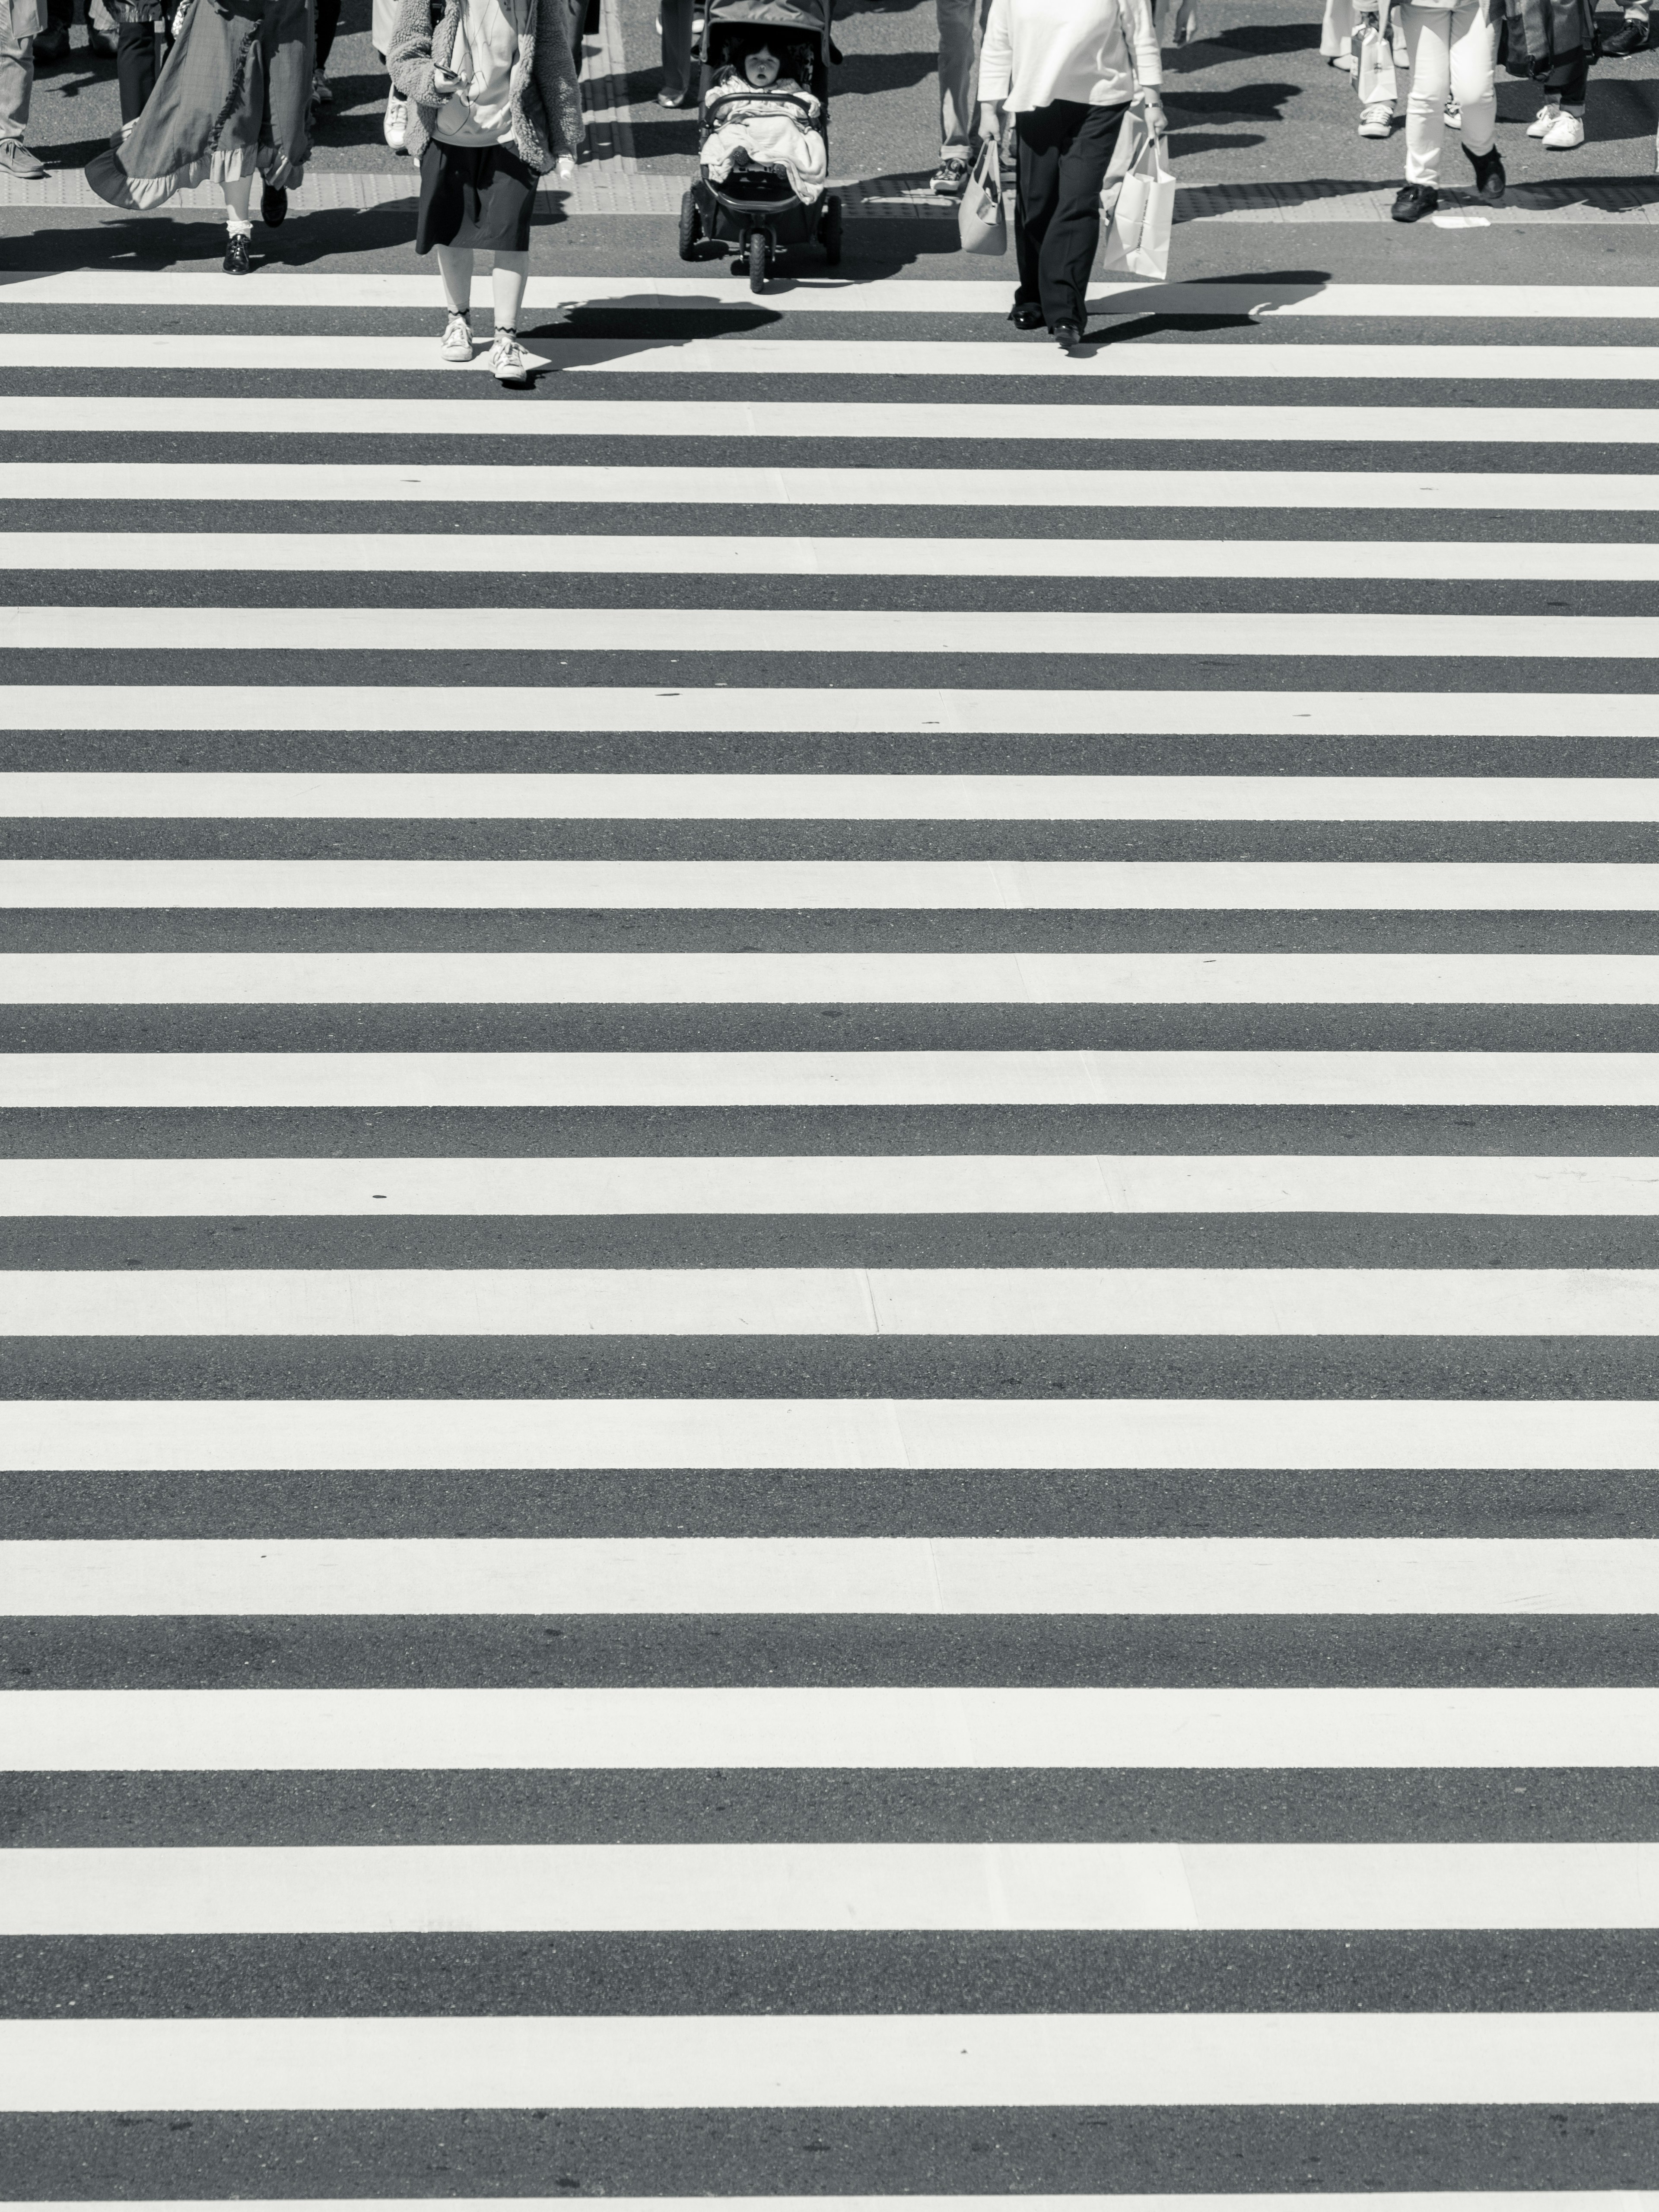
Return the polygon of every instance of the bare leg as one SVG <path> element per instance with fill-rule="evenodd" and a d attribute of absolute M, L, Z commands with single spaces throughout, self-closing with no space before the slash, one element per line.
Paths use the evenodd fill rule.
<path fill-rule="evenodd" d="M 517 330 L 529 271 L 529 252 L 514 252 L 498 251 L 494 254 L 492 277 L 495 326 L 498 332 L 504 329 Z"/>
<path fill-rule="evenodd" d="M 437 251 L 441 276 L 447 302 L 451 311 L 467 313 L 470 305 L 474 258 L 472 249 L 439 246 Z"/>

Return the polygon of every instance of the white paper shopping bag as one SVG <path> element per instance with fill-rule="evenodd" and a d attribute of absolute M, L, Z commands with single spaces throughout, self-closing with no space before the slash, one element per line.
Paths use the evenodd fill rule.
<path fill-rule="evenodd" d="M 1109 216 L 1097 272 L 1103 276 L 1125 275 L 1161 281 L 1166 279 L 1173 218 L 1175 179 L 1164 161 L 1161 141 L 1148 127 L 1120 184 L 1109 179 L 1102 205 Z M 1126 118 L 1124 129 L 1129 129 L 1132 118 Z"/>

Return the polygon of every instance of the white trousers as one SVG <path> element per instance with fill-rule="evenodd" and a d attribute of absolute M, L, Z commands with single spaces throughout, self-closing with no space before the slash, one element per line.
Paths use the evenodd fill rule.
<path fill-rule="evenodd" d="M 1407 182 L 1431 186 L 1438 185 L 1445 106 L 1449 94 L 1462 106 L 1462 142 L 1472 155 L 1484 155 L 1494 146 L 1497 104 L 1494 75 L 1495 33 L 1486 14 L 1486 0 L 1458 0 L 1451 8 L 1419 5 L 1418 0 L 1407 0 L 1401 9 L 1411 71 L 1406 125 Z"/>

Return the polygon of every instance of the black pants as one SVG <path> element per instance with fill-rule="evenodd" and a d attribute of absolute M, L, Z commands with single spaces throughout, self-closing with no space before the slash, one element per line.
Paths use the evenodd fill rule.
<path fill-rule="evenodd" d="M 337 30 L 340 13 L 340 0 L 317 0 L 315 13 L 315 66 L 319 71 L 325 68 Z"/>
<path fill-rule="evenodd" d="M 661 56 L 665 88 L 683 97 L 693 88 L 692 39 L 693 0 L 661 0 Z"/>
<path fill-rule="evenodd" d="M 1058 100 L 1015 116 L 1018 176 L 1015 231 L 1018 272 L 1018 302 L 1039 303 L 1049 327 L 1064 319 L 1083 326 L 1087 283 L 1099 241 L 1102 188 L 1126 108 Z"/>
<path fill-rule="evenodd" d="M 163 59 L 172 42 L 167 27 L 149 21 L 121 21 L 117 27 L 116 64 L 122 124 L 137 119 L 154 89 L 159 70 L 158 52 Z"/>
<path fill-rule="evenodd" d="M 1589 58 L 1582 47 L 1574 51 L 1552 66 L 1544 82 L 1546 90 L 1563 104 L 1576 109 L 1583 107 L 1586 101 Z"/>

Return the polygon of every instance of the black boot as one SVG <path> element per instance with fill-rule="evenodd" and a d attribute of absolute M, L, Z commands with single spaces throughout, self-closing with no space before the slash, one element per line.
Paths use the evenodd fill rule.
<path fill-rule="evenodd" d="M 1413 222 L 1433 212 L 1438 207 L 1438 193 L 1435 187 L 1408 183 L 1401 187 L 1397 194 L 1391 210 L 1393 220 L 1402 222 Z"/>
<path fill-rule="evenodd" d="M 250 245 L 248 233 L 234 231 L 229 234 L 222 264 L 223 272 L 234 276 L 242 276 L 250 272 Z"/>
<path fill-rule="evenodd" d="M 284 220 L 288 210 L 288 192 L 266 183 L 262 189 L 260 212 L 262 222 L 271 228 L 278 227 Z"/>
<path fill-rule="evenodd" d="M 1465 146 L 1463 149 L 1474 169 L 1476 191 L 1482 199 L 1494 203 L 1502 202 L 1506 188 L 1506 178 L 1500 155 L 1495 147 L 1485 154 L 1476 155 Z"/>

